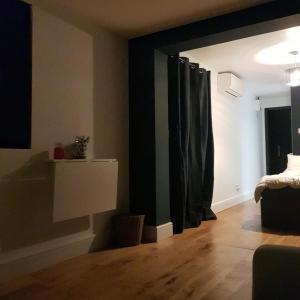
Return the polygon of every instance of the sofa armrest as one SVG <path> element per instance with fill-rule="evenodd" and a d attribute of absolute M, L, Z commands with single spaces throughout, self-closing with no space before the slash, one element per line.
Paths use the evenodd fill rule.
<path fill-rule="evenodd" d="M 264 245 L 255 250 L 253 261 L 253 279 L 252 300 L 279 300 L 300 299 L 300 248 L 274 245 Z"/>

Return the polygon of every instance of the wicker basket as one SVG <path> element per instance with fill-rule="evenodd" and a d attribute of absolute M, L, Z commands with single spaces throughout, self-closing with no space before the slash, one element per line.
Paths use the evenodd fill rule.
<path fill-rule="evenodd" d="M 115 243 L 117 247 L 125 247 L 139 245 L 141 242 L 145 215 L 118 215 L 113 217 L 113 221 L 114 227 Z"/>

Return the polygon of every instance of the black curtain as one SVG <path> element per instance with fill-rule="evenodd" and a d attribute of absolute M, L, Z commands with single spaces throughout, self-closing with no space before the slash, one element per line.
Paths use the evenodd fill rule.
<path fill-rule="evenodd" d="M 217 219 L 211 209 L 211 205 L 213 193 L 214 173 L 214 149 L 211 114 L 210 72 L 200 68 L 198 64 L 191 64 L 187 58 L 180 58 L 176 55 L 169 58 L 169 127 L 170 187 L 171 218 L 173 223 L 175 233 L 181 233 L 185 227 L 196 227 L 200 225 L 202 220 Z"/>

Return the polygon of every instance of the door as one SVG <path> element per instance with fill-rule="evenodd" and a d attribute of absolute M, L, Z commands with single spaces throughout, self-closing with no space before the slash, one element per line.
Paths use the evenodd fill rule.
<path fill-rule="evenodd" d="M 292 152 L 291 122 L 291 107 L 277 107 L 275 108 L 269 108 L 265 109 L 265 115 L 266 149 L 267 175 L 275 174 L 283 172 L 287 167 L 287 154 Z"/>

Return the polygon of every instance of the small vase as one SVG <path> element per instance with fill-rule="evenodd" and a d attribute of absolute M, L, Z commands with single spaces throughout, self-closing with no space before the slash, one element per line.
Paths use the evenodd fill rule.
<path fill-rule="evenodd" d="M 55 148 L 54 149 L 54 156 L 53 154 L 54 159 L 63 159 L 65 158 L 64 149 L 62 145 L 63 144 L 57 144 Z"/>

